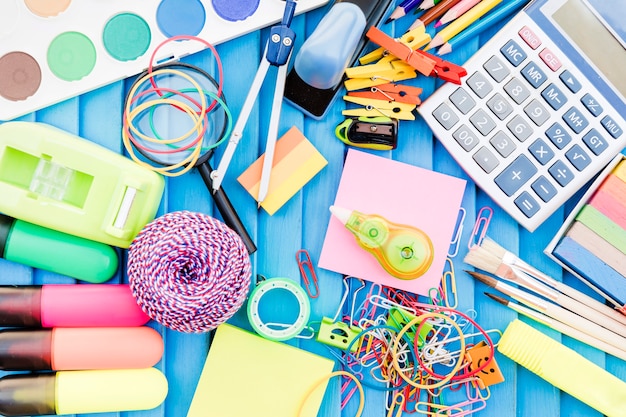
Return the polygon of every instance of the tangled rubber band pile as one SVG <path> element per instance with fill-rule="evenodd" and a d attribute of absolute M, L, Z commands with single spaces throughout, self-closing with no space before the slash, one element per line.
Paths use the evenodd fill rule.
<path fill-rule="evenodd" d="M 165 214 L 147 225 L 138 235 L 129 248 L 127 267 L 130 287 L 135 298 L 145 313 L 154 320 L 171 329 L 183 332 L 196 333 L 210 331 L 233 316 L 242 306 L 247 296 L 250 284 L 251 265 L 248 253 L 242 240 L 234 231 L 221 222 L 205 214 L 186 211 L 178 211 Z"/>

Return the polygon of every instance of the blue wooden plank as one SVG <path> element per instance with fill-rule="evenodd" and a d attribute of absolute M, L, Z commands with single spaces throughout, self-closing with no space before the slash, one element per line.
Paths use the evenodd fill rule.
<path fill-rule="evenodd" d="M 273 91 L 273 83 L 264 86 L 251 114 L 241 142 L 224 183 L 227 192 L 258 248 L 252 259 L 254 276 L 258 273 L 268 277 L 283 276 L 300 281 L 295 255 L 298 249 L 307 249 L 315 265 L 319 258 L 330 216 L 328 208 L 333 202 L 341 175 L 346 148 L 334 135 L 334 128 L 342 119 L 343 100 L 337 100 L 322 121 L 311 120 L 287 104 L 283 105 L 279 134 L 296 125 L 328 161 L 328 165 L 273 216 L 258 210 L 254 201 L 235 179 L 264 151 Z M 463 271 L 469 267 L 462 260 L 467 252 L 473 224 L 481 208 L 490 207 L 495 212 L 487 234 L 503 246 L 552 276 L 587 292 L 592 293 L 543 254 L 543 249 L 558 229 L 573 203 L 560 210 L 535 232 L 531 234 L 522 229 L 469 179 L 444 148 L 434 140 L 431 132 L 418 114 L 416 122 L 401 122 L 398 149 L 388 152 L 375 152 L 382 156 L 462 178 L 468 181 L 463 201 L 466 215 L 458 253 L 452 260 L 456 274 L 456 284 L 459 310 L 476 316 L 478 323 L 486 329 L 503 329 L 517 315 L 484 296 L 485 286 L 476 282 Z M 491 388 L 486 408 L 476 412 L 476 416 L 526 416 L 541 417 L 564 416 L 594 416 L 598 413 L 502 356 L 496 356 L 506 381 Z M 124 153 L 120 135 L 123 98 L 131 80 L 117 82 L 20 118 L 45 122 L 77 134 L 117 152 Z M 165 339 L 165 355 L 157 367 L 165 372 L 171 386 L 165 404 L 153 410 L 124 413 L 106 413 L 99 416 L 158 417 L 184 417 L 191 401 L 210 342 L 210 334 L 182 334 L 152 323 Z M 224 90 L 234 118 L 238 115 L 259 63 L 268 31 L 260 30 L 217 46 L 224 68 Z M 196 170 L 182 176 L 168 179 L 159 215 L 176 210 L 192 210 L 218 216 L 209 193 Z M 323 317 L 333 317 L 339 308 L 344 289 L 341 275 L 315 267 L 319 281 L 320 297 L 311 301 L 311 325 L 316 328 Z M 0 280 L 1 284 L 66 283 L 74 281 L 50 272 L 36 270 L 0 259 Z M 523 318 L 530 323 L 626 381 L 626 366 L 624 362 Z M 357 407 L 356 398 L 341 410 L 341 379 L 335 378 L 329 383 L 319 415 L 326 417 L 353 416 Z M 297 34 L 295 52 L 313 31 L 326 11 L 319 9 L 295 18 L 292 25 Z M 385 393 L 367 388 L 365 417 L 385 416 Z M 495 32 L 496 28 L 477 40 L 469 42 L 445 58 L 461 64 Z M 215 57 L 206 51 L 185 58 L 186 62 L 200 66 L 211 73 L 216 73 Z M 333 359 L 328 347 L 314 340 L 298 339 L 286 342 Z M 431 94 L 441 82 L 421 76 L 409 83 L 423 88 L 423 99 Z M 250 329 L 244 308 L 231 319 L 231 323 Z M 125 282 L 125 252 L 120 250 L 121 269 L 111 282 Z M 390 33 L 398 37 L 406 28 L 406 22 L 397 22 L 389 27 Z M 212 162 L 216 167 L 224 147 L 217 150 Z M 352 282 L 352 291 L 359 286 Z M 275 74 L 271 70 L 268 80 Z"/>

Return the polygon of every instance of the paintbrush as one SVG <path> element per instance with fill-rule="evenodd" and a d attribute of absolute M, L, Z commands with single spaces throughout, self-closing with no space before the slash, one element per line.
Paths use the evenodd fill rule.
<path fill-rule="evenodd" d="M 542 313 L 521 305 L 499 296 L 489 293 L 484 293 L 490 298 L 510 308 L 518 313 L 523 315 L 549 327 L 559 332 L 586 344 L 599 349 L 616 357 L 626 361 L 626 352 L 589 335 L 580 331 L 573 327 L 558 321 Z"/>
<path fill-rule="evenodd" d="M 466 271 L 473 277 L 486 285 L 499 291 L 511 297 L 519 302 L 531 307 L 556 320 L 573 327 L 582 332 L 599 339 L 621 350 L 626 346 L 626 338 L 607 329 L 581 316 L 558 305 L 517 288 L 496 279 L 483 274 L 471 271 Z"/>
<path fill-rule="evenodd" d="M 533 283 L 543 283 L 577 301 L 590 309 L 585 315 L 596 315 L 596 312 L 621 324 L 621 330 L 617 331 L 614 323 L 607 321 L 606 327 L 610 328 L 619 333 L 626 336 L 626 316 L 607 305 L 545 274 L 528 264 L 512 253 L 503 248 L 490 238 L 485 237 L 480 245 L 471 248 L 464 260 L 468 264 L 498 276 L 515 282 L 521 285 L 529 285 L 528 289 L 535 291 Z M 601 324 L 601 320 L 593 320 Z"/>

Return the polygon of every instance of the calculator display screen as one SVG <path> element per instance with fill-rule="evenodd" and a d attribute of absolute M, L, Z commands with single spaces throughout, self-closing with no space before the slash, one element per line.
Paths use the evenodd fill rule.
<path fill-rule="evenodd" d="M 626 17 L 624 10 L 623 0 L 568 0 L 552 13 L 552 19 L 571 40 L 587 57 L 614 87 L 621 93 L 622 97 L 626 97 L 626 76 L 624 76 L 624 68 L 626 68 L 626 29 L 625 25 Z"/>

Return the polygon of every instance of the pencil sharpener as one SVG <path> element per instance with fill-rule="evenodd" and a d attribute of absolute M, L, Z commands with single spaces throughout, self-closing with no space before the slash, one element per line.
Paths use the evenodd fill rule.
<path fill-rule="evenodd" d="M 369 117 L 363 116 L 361 117 L 347 118 L 336 127 L 335 132 L 337 138 L 348 145 L 361 148 L 377 150 L 391 150 L 397 148 L 398 120 L 383 116 Z"/>
<path fill-rule="evenodd" d="M 142 228 L 155 217 L 164 189 L 164 179 L 158 174 L 104 147 L 49 125 L 35 122 L 8 122 L 0 125 L 0 206 L 0 212 L 27 222 L 88 239 L 123 248 L 127 248 Z"/>

